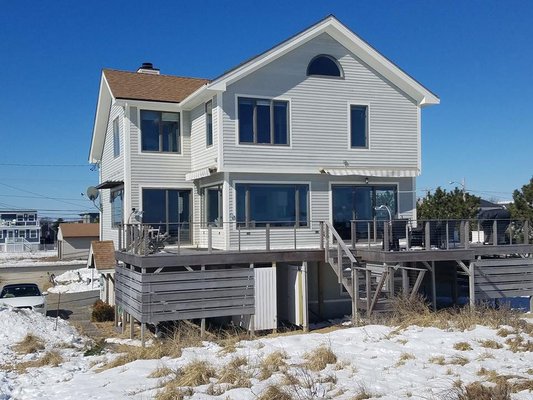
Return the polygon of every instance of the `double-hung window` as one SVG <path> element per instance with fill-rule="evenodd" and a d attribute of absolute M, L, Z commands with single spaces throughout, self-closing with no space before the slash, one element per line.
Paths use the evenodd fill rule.
<path fill-rule="evenodd" d="M 350 148 L 368 148 L 368 106 L 364 105 L 350 105 Z"/>
<path fill-rule="evenodd" d="M 238 104 L 239 136 L 239 143 L 244 144 L 289 145 L 289 110 L 288 101 L 252 98 L 238 97 Z"/>
<path fill-rule="evenodd" d="M 141 124 L 141 150 L 147 152 L 157 152 L 180 153 L 180 113 L 154 111 L 148 110 L 140 110 Z"/>
<path fill-rule="evenodd" d="M 208 101 L 205 105 L 206 123 L 206 147 L 212 146 L 213 142 L 213 110 L 212 101 Z"/>
<path fill-rule="evenodd" d="M 111 191 L 110 195 L 111 211 L 111 217 L 112 227 L 117 227 L 123 223 L 123 188 Z"/>
<path fill-rule="evenodd" d="M 237 221 L 239 226 L 256 227 L 263 227 L 267 224 L 276 227 L 307 227 L 309 223 L 308 214 L 308 206 L 309 186 L 302 184 L 236 184 L 237 202 Z"/>
<path fill-rule="evenodd" d="M 38 236 L 38 231 L 36 230 L 31 230 L 30 233 L 30 238 L 32 239 L 36 239 Z"/>
<path fill-rule="evenodd" d="M 208 187 L 204 189 L 205 220 L 208 225 L 219 227 L 222 227 L 223 216 L 222 199 L 222 186 L 215 186 L 211 187 Z"/>
<path fill-rule="evenodd" d="M 113 146 L 114 156 L 115 158 L 119 156 L 120 154 L 120 136 L 119 123 L 119 119 L 118 117 L 113 120 Z"/>

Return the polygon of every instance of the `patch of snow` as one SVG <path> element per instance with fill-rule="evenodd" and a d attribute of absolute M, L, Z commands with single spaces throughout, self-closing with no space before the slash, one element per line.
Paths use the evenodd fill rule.
<path fill-rule="evenodd" d="M 111 338 L 107 338 L 106 337 L 105 342 L 111 344 L 118 344 L 131 346 L 140 347 L 142 346 L 141 340 L 135 339 L 131 339 Z M 145 342 L 145 346 L 149 347 L 153 345 L 153 341 L 152 340 L 148 340 Z"/>
<path fill-rule="evenodd" d="M 67 271 L 55 278 L 56 286 L 49 288 L 47 292 L 54 293 L 75 293 L 96 290 L 100 290 L 100 286 L 99 273 L 93 269 L 81 268 L 79 269 Z"/>
<path fill-rule="evenodd" d="M 195 360 L 205 361 L 220 372 L 234 357 L 245 357 L 249 362 L 244 368 L 253 375 L 250 388 L 233 388 L 217 396 L 206 394 L 208 385 L 197 386 L 191 399 L 255 399 L 269 384 L 282 384 L 282 373 L 276 373 L 264 380 L 258 379 L 259 363 L 268 355 L 278 350 L 286 353 L 288 370 L 293 375 L 306 377 L 301 365 L 305 362 L 305 355 L 320 346 L 328 346 L 338 357 L 337 365 L 328 365 L 323 371 L 307 373 L 315 393 L 344 400 L 352 399 L 363 386 L 375 396 L 388 400 L 411 397 L 420 399 L 443 398 L 452 389 L 455 380 L 461 379 L 465 384 L 485 379 L 477 373 L 482 368 L 504 375 L 515 375 L 529 378 L 528 372 L 533 364 L 533 352 L 512 352 L 503 338 L 497 335 L 497 330 L 483 326 L 464 331 L 413 326 L 401 330 L 380 325 L 342 328 L 324 333 L 297 334 L 242 341 L 236 344 L 235 352 L 224 353 L 218 344 L 204 341 L 202 346 L 183 349 L 181 357 L 172 359 L 167 357 L 153 360 L 138 360 L 119 367 L 98 372 L 94 364 L 103 362 L 117 355 L 107 354 L 100 356 L 83 357 L 79 351 L 57 367 L 46 367 L 28 370 L 25 374 L 6 374 L 0 368 L 0 399 L 94 399 L 109 400 L 154 398 L 162 379 L 148 377 L 158 367 L 180 368 Z M 65 336 L 77 337 L 65 321 L 60 321 L 57 333 L 52 330 L 54 320 L 37 315 L 5 309 L 0 312 L 0 348 L 9 350 L 9 344 L 23 337 L 28 330 L 33 329 L 45 338 L 48 347 L 63 340 Z M 484 348 L 481 342 L 488 339 L 493 340 L 504 346 L 499 349 Z M 511 394 L 513 400 L 531 399 L 531 392 L 525 391 Z M 138 341 L 119 339 L 106 339 L 108 343 L 136 345 Z M 472 349 L 463 351 L 453 348 L 457 342 L 467 342 Z M 467 361 L 464 366 L 453 362 L 463 356 Z M 334 375 L 336 384 L 329 383 L 324 378 Z M 431 360 L 435 357 L 443 357 L 444 365 Z M 529 334 L 521 333 L 525 340 L 533 340 Z M 306 389 L 302 387 L 299 398 L 307 398 L 302 394 Z"/>

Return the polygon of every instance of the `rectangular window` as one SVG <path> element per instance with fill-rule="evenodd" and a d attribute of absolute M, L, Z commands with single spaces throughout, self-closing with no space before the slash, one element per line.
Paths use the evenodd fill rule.
<path fill-rule="evenodd" d="M 22 230 L 20 230 L 19 233 L 19 237 L 21 238 L 25 238 L 26 236 L 26 231 Z"/>
<path fill-rule="evenodd" d="M 212 101 L 208 101 L 205 105 L 206 123 L 206 147 L 212 146 L 213 142 L 213 128 Z"/>
<path fill-rule="evenodd" d="M 368 106 L 352 105 L 350 107 L 350 144 L 352 148 L 368 148 Z"/>
<path fill-rule="evenodd" d="M 207 224 L 213 226 L 222 227 L 223 216 L 222 199 L 222 186 L 218 186 L 214 187 L 204 188 L 205 215 L 205 219 Z"/>
<path fill-rule="evenodd" d="M 289 113 L 288 101 L 248 98 L 242 98 L 238 97 L 238 104 L 239 134 L 239 143 L 245 144 L 289 145 Z"/>
<path fill-rule="evenodd" d="M 177 240 L 179 229 L 180 241 L 185 242 L 190 241 L 190 228 L 189 224 L 190 220 L 190 190 L 166 189 L 143 189 L 142 193 L 143 203 L 143 223 L 149 224 L 153 229 L 158 229 L 160 233 L 168 232 L 173 240 Z"/>
<path fill-rule="evenodd" d="M 38 237 L 38 231 L 34 230 L 31 230 L 30 233 L 30 238 L 35 239 Z"/>
<path fill-rule="evenodd" d="M 120 136 L 119 123 L 119 119 L 118 117 L 114 119 L 113 124 L 113 142 L 114 156 L 115 158 L 119 156 L 120 154 Z"/>
<path fill-rule="evenodd" d="M 23 222 L 24 220 L 24 216 L 22 214 L 18 214 L 17 217 L 17 222 Z"/>
<path fill-rule="evenodd" d="M 111 217 L 112 227 L 117 227 L 123 223 L 123 195 L 124 189 L 119 189 L 117 190 L 111 191 L 110 197 L 111 209 Z"/>
<path fill-rule="evenodd" d="M 237 200 L 237 222 L 241 226 L 264 227 L 268 222 L 271 226 L 278 227 L 291 227 L 293 226 L 304 227 L 308 226 L 308 200 L 309 186 L 298 184 L 236 184 Z"/>
<path fill-rule="evenodd" d="M 35 221 L 35 215 L 33 214 L 29 214 L 28 217 L 28 221 L 32 222 Z"/>
<path fill-rule="evenodd" d="M 0 230 L 0 239 L 3 239 L 4 235 L 4 231 L 2 230 Z"/>
<path fill-rule="evenodd" d="M 180 153 L 180 131 L 179 127 L 180 123 L 180 117 L 179 113 L 142 110 L 140 111 L 141 121 L 141 147 L 142 151 L 153 152 L 163 152 Z"/>

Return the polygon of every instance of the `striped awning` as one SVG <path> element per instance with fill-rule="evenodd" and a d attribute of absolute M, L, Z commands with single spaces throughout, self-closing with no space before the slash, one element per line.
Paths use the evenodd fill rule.
<path fill-rule="evenodd" d="M 357 175 L 355 176 L 374 177 L 415 177 L 420 175 L 418 168 L 373 168 L 369 169 L 353 168 L 346 167 L 348 168 L 324 168 L 319 171 L 322 173 L 338 176 L 350 176 Z"/>
<path fill-rule="evenodd" d="M 196 170 L 186 174 L 185 176 L 185 180 L 188 181 L 192 181 L 209 176 L 213 173 L 217 171 L 217 168 L 213 166 L 214 167 L 208 167 Z"/>

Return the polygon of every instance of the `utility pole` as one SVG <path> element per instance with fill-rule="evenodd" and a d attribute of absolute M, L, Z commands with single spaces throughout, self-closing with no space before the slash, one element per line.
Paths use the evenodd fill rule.
<path fill-rule="evenodd" d="M 452 184 L 457 184 L 461 185 L 463 198 L 463 201 L 466 202 L 466 182 L 465 177 L 463 177 L 461 182 L 451 181 L 449 182 L 450 186 Z"/>

